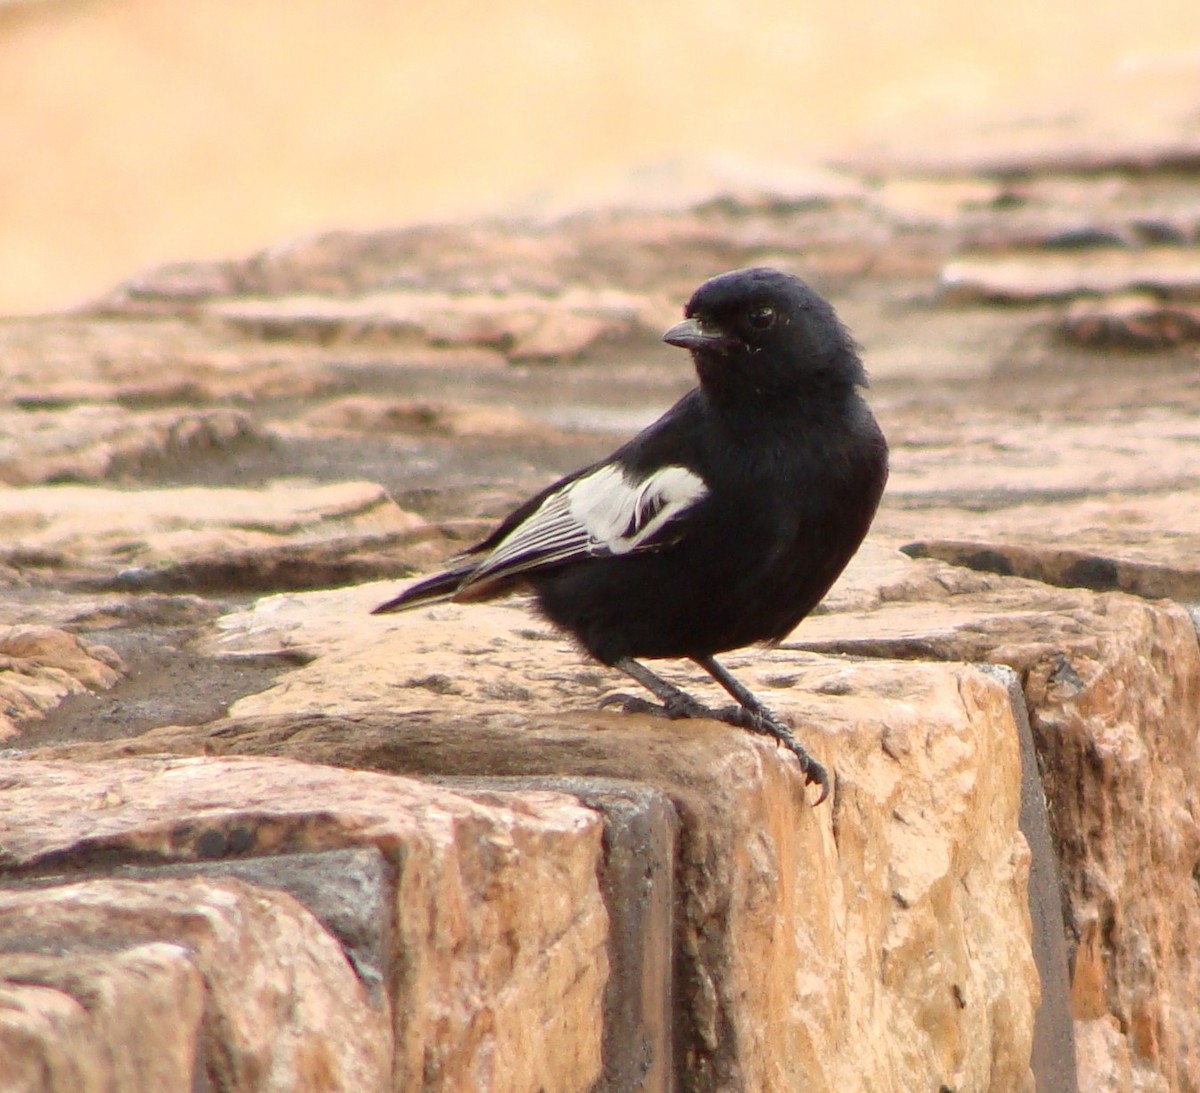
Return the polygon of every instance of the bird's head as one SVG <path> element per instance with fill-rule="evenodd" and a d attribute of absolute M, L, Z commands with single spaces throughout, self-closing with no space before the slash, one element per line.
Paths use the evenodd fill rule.
<path fill-rule="evenodd" d="M 829 303 L 797 277 L 773 269 L 753 268 L 731 271 L 708 280 L 697 289 L 685 307 L 685 319 L 666 332 L 664 342 L 691 350 L 702 386 L 713 395 L 782 397 L 799 396 L 818 390 L 851 390 L 868 382 L 854 342 Z"/>

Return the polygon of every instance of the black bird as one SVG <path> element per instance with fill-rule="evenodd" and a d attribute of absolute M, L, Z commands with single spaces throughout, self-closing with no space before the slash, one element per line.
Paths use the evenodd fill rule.
<path fill-rule="evenodd" d="M 466 551 L 453 568 L 416 584 L 374 611 L 382 614 L 442 601 L 484 601 L 521 589 L 532 590 L 543 616 L 576 638 L 596 660 L 622 670 L 660 699 L 662 706 L 622 696 L 625 706 L 680 717 L 710 716 L 778 739 L 798 757 L 808 782 L 819 783 L 822 801 L 828 792 L 828 775 L 771 711 L 714 659 L 714 654 L 759 642 L 779 642 L 819 603 L 858 548 L 875 514 L 888 474 L 886 441 L 858 389 L 868 384 L 855 344 L 828 302 L 799 279 L 773 269 L 752 268 L 719 275 L 699 287 L 685 308 L 685 319 L 666 332 L 664 342 L 691 350 L 700 385 L 607 459 L 562 478 L 517 508 L 484 540 Z M 732 709 L 710 710 L 633 658 L 691 658 L 738 702 Z"/>

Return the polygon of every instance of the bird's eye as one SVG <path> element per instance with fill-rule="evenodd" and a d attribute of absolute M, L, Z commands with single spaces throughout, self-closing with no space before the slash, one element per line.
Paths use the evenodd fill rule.
<path fill-rule="evenodd" d="M 776 315 L 775 309 L 768 305 L 763 305 L 755 308 L 750 311 L 748 317 L 751 326 L 758 330 L 764 330 L 770 327 L 774 323 Z"/>

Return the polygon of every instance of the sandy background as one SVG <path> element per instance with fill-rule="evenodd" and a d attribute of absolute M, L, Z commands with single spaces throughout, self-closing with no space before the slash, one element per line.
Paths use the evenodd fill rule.
<path fill-rule="evenodd" d="M 995 118 L 1063 121 L 1086 111 L 1127 136 L 1142 126 L 1145 112 L 1128 87 L 1195 96 L 1200 83 L 1200 6 L 1193 0 L 1010 1 L 1005 3 L 779 0 L 670 0 L 608 3 L 342 0 L 110 0 L 16 3 L 0 1 L 0 314 L 67 306 L 144 267 L 172 259 L 234 255 L 300 233 L 336 226 L 372 227 L 502 208 L 536 206 L 539 194 L 593 191 L 637 165 L 731 154 L 753 162 L 794 163 L 880 148 L 936 149 L 986 131 Z"/>

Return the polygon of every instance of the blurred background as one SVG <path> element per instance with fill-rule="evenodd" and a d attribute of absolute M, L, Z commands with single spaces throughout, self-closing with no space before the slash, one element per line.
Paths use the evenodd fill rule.
<path fill-rule="evenodd" d="M 291 236 L 332 227 L 372 227 L 536 206 L 545 195 L 596 193 L 637 166 L 731 155 L 752 164 L 789 165 L 861 157 L 943 155 L 962 142 L 998 140 L 1024 123 L 1047 132 L 1086 123 L 1133 142 L 1179 105 L 1194 116 L 1200 96 L 1200 5 L 1194 0 L 1008 0 L 1004 3 L 872 0 L 610 0 L 600 4 L 556 0 L 340 0 L 0 0 L 0 315 L 67 307 L 157 262 L 239 255 Z"/>

